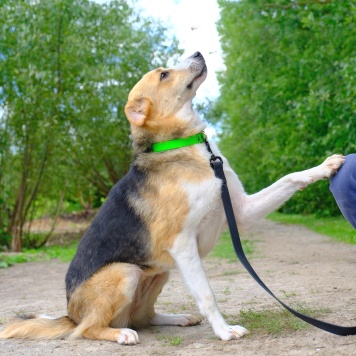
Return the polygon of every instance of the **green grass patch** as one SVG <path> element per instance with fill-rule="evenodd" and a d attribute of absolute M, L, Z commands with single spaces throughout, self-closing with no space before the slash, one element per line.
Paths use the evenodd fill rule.
<path fill-rule="evenodd" d="M 254 333 L 269 334 L 278 334 L 282 332 L 286 332 L 300 330 L 310 326 L 310 325 L 295 316 L 285 309 L 278 306 L 278 308 L 259 311 L 253 309 L 241 310 L 239 316 L 228 316 L 228 322 L 231 324 L 236 324 L 241 325 Z M 314 318 L 330 312 L 329 308 L 311 308 L 300 305 L 294 309 L 304 314 Z"/>
<path fill-rule="evenodd" d="M 352 244 L 356 244 L 356 230 L 342 217 L 317 217 L 313 215 L 284 214 L 281 213 L 273 213 L 268 216 L 270 220 L 283 223 L 290 224 L 298 224 L 303 225 L 308 228 L 316 232 L 330 237 L 341 242 Z"/>
<path fill-rule="evenodd" d="M 224 232 L 220 237 L 218 242 L 211 253 L 210 256 L 220 258 L 229 259 L 229 262 L 235 262 L 237 259 L 231 239 L 229 232 Z M 246 240 L 241 240 L 242 246 L 244 251 L 247 256 L 252 254 L 254 251 L 254 245 L 252 241 Z"/>
<path fill-rule="evenodd" d="M 161 341 L 163 341 L 163 345 L 167 346 L 168 345 L 175 346 L 179 346 L 184 339 L 183 337 L 179 336 L 169 336 L 165 334 L 160 334 L 162 335 L 157 335 L 156 338 Z"/>
<path fill-rule="evenodd" d="M 7 268 L 10 266 L 21 263 L 30 262 L 41 260 L 46 260 L 46 258 L 43 254 L 33 255 L 25 253 L 0 253 L 0 268 Z"/>
<path fill-rule="evenodd" d="M 70 262 L 73 258 L 75 254 L 77 249 L 78 243 L 76 243 L 66 246 L 61 246 L 55 245 L 48 247 L 46 247 L 39 249 L 41 253 L 41 251 L 49 257 L 49 259 L 53 259 L 57 258 L 64 262 Z M 33 250 L 33 253 L 37 253 L 35 252 L 39 250 Z"/>
<path fill-rule="evenodd" d="M 170 345 L 175 346 L 179 346 L 182 341 L 184 340 L 183 337 L 177 336 L 172 336 L 174 337 L 170 337 L 169 340 Z"/>
<path fill-rule="evenodd" d="M 34 262 L 48 260 L 57 258 L 64 262 L 68 262 L 71 261 L 75 254 L 77 247 L 78 243 L 74 243 L 74 244 L 66 246 L 59 246 L 55 245 L 47 247 L 43 247 L 38 249 L 25 249 L 20 253 L 0 253 L 0 268 L 6 268 L 13 265 L 21 263 L 30 262 Z"/>

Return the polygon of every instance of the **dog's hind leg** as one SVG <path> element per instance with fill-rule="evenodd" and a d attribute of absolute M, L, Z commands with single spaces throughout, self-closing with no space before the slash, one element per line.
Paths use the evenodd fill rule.
<path fill-rule="evenodd" d="M 156 301 L 158 296 L 161 292 L 169 277 L 169 271 L 164 273 L 158 274 L 152 276 L 148 275 L 143 277 L 137 289 L 133 304 L 130 313 L 131 314 L 130 321 L 130 325 L 134 325 L 136 327 L 142 327 L 151 324 L 151 320 L 155 313 L 154 309 L 154 305 Z"/>
<path fill-rule="evenodd" d="M 195 315 L 187 314 L 156 313 L 154 310 L 154 304 L 160 292 L 156 294 L 155 300 L 151 299 L 149 304 L 151 313 L 150 314 L 150 324 L 156 326 L 162 325 L 183 326 L 191 326 L 199 324 L 202 320 Z M 155 293 L 158 289 L 154 291 Z"/>
<path fill-rule="evenodd" d="M 93 325 L 89 327 L 85 325 L 85 330 L 81 332 L 81 336 L 91 339 L 100 340 L 104 340 L 117 342 L 124 345 L 134 345 L 139 343 L 139 339 L 136 331 L 128 328 L 118 328 L 102 327 Z"/>
<path fill-rule="evenodd" d="M 182 326 L 195 325 L 201 322 L 201 319 L 193 315 L 187 314 L 170 314 L 156 313 L 153 306 L 167 281 L 170 273 L 166 272 L 150 277 L 144 279 L 137 290 L 136 300 L 135 302 L 136 306 L 131 319 L 133 325 L 140 326 L 147 324 L 158 326 L 159 325 L 167 325 Z"/>
<path fill-rule="evenodd" d="M 125 317 L 130 306 L 133 301 L 137 287 L 142 276 L 142 272 L 140 268 L 134 265 L 119 263 L 115 263 L 104 267 L 95 274 L 75 291 L 68 304 L 68 310 L 72 319 L 78 321 L 78 325 L 71 336 L 72 338 L 83 337 L 100 340 L 116 341 L 121 344 L 137 344 L 139 341 L 136 331 L 126 328 L 128 321 Z M 111 326 L 114 320 L 116 321 L 115 326 L 117 325 L 122 328 L 112 328 Z M 120 321 L 121 315 L 124 320 Z"/>
<path fill-rule="evenodd" d="M 162 325 L 183 326 L 191 326 L 195 325 L 200 324 L 202 320 L 198 317 L 194 315 L 190 314 L 171 314 L 155 313 L 154 317 L 150 320 L 151 325 L 156 325 L 154 326 Z"/>

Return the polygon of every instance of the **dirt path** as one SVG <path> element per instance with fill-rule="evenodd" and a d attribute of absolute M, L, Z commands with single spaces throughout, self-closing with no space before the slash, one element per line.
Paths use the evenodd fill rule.
<path fill-rule="evenodd" d="M 327 308 L 331 311 L 320 319 L 347 326 L 356 326 L 356 247 L 331 241 L 326 237 L 319 235 L 299 226 L 290 226 L 264 221 L 243 237 L 254 241 L 256 249 L 251 263 L 264 282 L 279 296 L 288 295 L 287 303 L 305 302 L 311 308 Z M 285 332 L 276 335 L 256 333 L 237 341 L 223 342 L 216 338 L 207 322 L 203 321 L 201 325 L 187 328 L 175 327 L 155 327 L 139 331 L 140 344 L 132 347 L 119 345 L 115 343 L 86 340 L 54 340 L 48 341 L 0 340 L 1 355 L 139 355 L 302 355 L 356 355 L 356 336 L 348 337 L 338 337 L 311 327 L 299 331 Z M 57 261 L 20 264 L 0 272 L 0 322 L 4 323 L 5 319 L 19 312 L 44 313 L 54 316 L 66 315 L 64 276 L 68 265 Z M 270 309 L 275 307 L 275 303 L 270 296 L 259 287 L 238 263 L 230 263 L 208 257 L 205 262 L 206 270 L 221 311 L 229 317 L 238 315 L 240 309 L 247 310 L 251 308 L 255 310 Z M 163 312 L 197 313 L 197 308 L 183 286 L 178 273 L 174 271 L 169 282 L 160 296 L 157 307 Z M 173 346 L 174 341 L 180 345 Z"/>

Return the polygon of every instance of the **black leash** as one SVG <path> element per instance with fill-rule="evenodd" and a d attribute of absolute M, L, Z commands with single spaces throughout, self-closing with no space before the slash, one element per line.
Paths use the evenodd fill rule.
<path fill-rule="evenodd" d="M 296 316 L 306 322 L 314 326 L 331 333 L 342 336 L 356 335 L 356 327 L 346 327 L 335 325 L 312 318 L 296 311 L 287 305 L 275 296 L 259 277 L 251 266 L 244 253 L 241 242 L 234 214 L 228 189 L 225 175 L 223 169 L 223 163 L 221 157 L 214 155 L 207 140 L 205 142 L 207 149 L 211 155 L 210 162 L 211 166 L 213 169 L 216 177 L 222 180 L 222 189 L 221 194 L 225 212 L 235 252 L 239 260 L 245 268 L 260 286 L 289 311 Z"/>

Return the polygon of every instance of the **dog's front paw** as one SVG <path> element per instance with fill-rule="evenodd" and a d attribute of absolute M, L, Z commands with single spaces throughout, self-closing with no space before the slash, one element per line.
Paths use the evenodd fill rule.
<path fill-rule="evenodd" d="M 117 342 L 122 345 L 134 345 L 139 343 L 139 339 L 137 334 L 134 330 L 126 328 L 122 328 L 124 329 L 120 329 L 120 333 L 117 336 Z"/>
<path fill-rule="evenodd" d="M 334 154 L 326 159 L 321 165 L 323 169 L 324 177 L 322 178 L 329 178 L 336 174 L 337 170 L 341 167 L 345 160 L 345 156 L 344 156 L 340 154 Z"/>
<path fill-rule="evenodd" d="M 238 339 L 250 333 L 248 330 L 241 326 L 237 325 L 227 325 L 223 328 L 218 329 L 220 330 L 214 330 L 216 334 L 220 339 L 225 341 Z"/>

